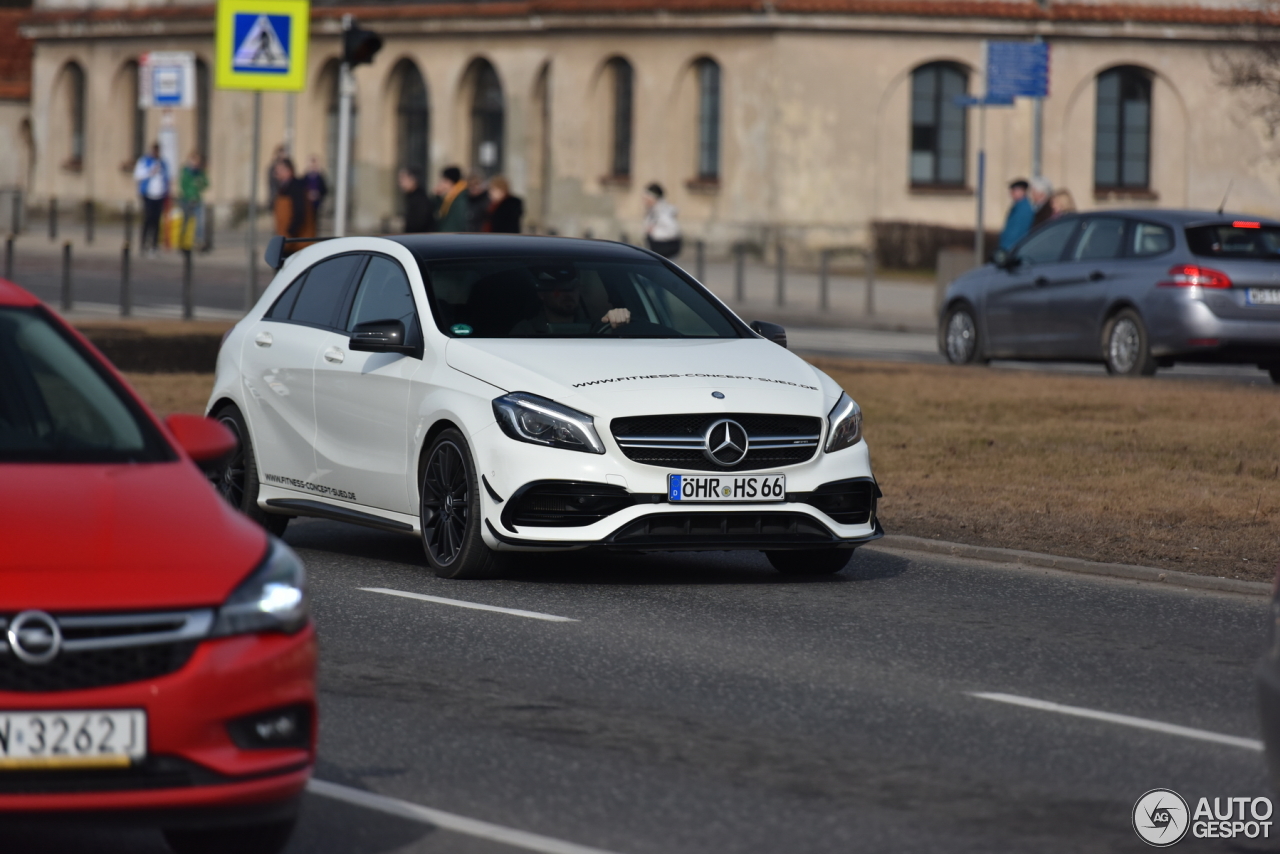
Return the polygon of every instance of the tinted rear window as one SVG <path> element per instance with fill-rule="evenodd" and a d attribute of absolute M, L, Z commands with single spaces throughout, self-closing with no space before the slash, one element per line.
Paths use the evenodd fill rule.
<path fill-rule="evenodd" d="M 1228 223 L 1187 228 L 1186 234 L 1191 251 L 1197 255 L 1211 257 L 1251 258 L 1273 260 L 1280 260 L 1280 227 L 1270 226 L 1251 227 Z"/>

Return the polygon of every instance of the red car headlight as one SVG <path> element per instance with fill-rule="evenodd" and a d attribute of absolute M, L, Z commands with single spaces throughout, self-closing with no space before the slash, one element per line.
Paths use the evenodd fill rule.
<path fill-rule="evenodd" d="M 214 625 L 210 633 L 212 637 L 256 632 L 275 631 L 293 634 L 305 627 L 309 618 L 309 603 L 306 591 L 305 569 L 300 559 L 287 545 L 273 537 L 265 560 L 227 599 L 219 609 Z"/>

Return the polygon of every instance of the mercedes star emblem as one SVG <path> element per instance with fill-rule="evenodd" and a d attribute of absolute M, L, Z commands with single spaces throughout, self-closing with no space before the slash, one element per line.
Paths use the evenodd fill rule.
<path fill-rule="evenodd" d="M 704 456 L 713 463 L 725 467 L 731 467 L 741 462 L 747 454 L 749 445 L 748 434 L 740 424 L 730 419 L 722 419 L 715 422 L 707 429 L 704 439 Z"/>
<path fill-rule="evenodd" d="M 36 665 L 47 664 L 57 656 L 62 644 L 61 632 L 55 620 L 46 612 L 32 610 L 19 613 L 7 626 L 7 640 L 14 654 L 24 663 Z"/>

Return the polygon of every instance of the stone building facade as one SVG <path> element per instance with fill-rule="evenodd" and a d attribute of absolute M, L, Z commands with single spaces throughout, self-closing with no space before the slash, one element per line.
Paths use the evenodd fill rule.
<path fill-rule="evenodd" d="M 679 208 L 686 232 L 717 249 L 736 241 L 785 242 L 799 250 L 867 244 L 874 221 L 905 221 L 973 228 L 979 113 L 953 106 L 955 93 L 982 94 L 985 40 L 1044 38 L 1052 48 L 1051 94 L 1043 103 L 1043 173 L 1085 208 L 1131 206 L 1216 208 L 1230 183 L 1232 209 L 1280 215 L 1280 180 L 1269 130 L 1255 116 L 1248 97 L 1223 87 L 1216 62 L 1250 35 L 1255 14 L 1228 6 L 1179 2 L 1115 4 L 905 0 L 507 0 L 314 8 L 307 91 L 295 95 L 265 94 L 261 163 L 249 164 L 252 95 L 213 87 L 213 6 L 206 5 L 38 0 L 23 30 L 35 43 L 30 107 L 35 156 L 28 189 L 36 207 L 50 197 L 122 207 L 135 193 L 127 168 L 162 120 L 158 112 L 136 110 L 137 56 L 147 50 L 191 50 L 199 56 L 199 108 L 174 113 L 182 147 L 207 151 L 212 181 L 209 197 L 223 217 L 243 209 L 251 178 L 265 182 L 266 159 L 274 144 L 288 140 L 299 161 L 314 153 L 331 168 L 336 145 L 336 87 L 341 15 L 348 11 L 386 40 L 374 64 L 356 69 L 352 222 L 363 231 L 396 226 L 396 165 L 409 162 L 434 175 L 447 164 L 506 174 L 526 203 L 529 227 L 567 234 L 638 238 L 644 185 L 660 181 Z M 1031 170 L 1034 107 L 1025 98 L 1012 107 L 987 109 L 985 121 L 987 226 L 997 228 L 1006 204 L 1006 182 Z"/>

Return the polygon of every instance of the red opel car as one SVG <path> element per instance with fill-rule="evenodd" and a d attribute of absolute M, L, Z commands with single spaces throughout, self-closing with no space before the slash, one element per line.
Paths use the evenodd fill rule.
<path fill-rule="evenodd" d="M 175 851 L 276 852 L 286 844 L 314 761 L 316 641 L 308 610 L 303 566 L 290 549 L 234 510 L 217 494 L 199 465 L 214 466 L 234 451 L 235 439 L 223 426 L 201 417 L 176 415 L 160 423 L 89 343 L 25 291 L 0 280 L 0 815 L 62 819 L 75 815 L 155 824 Z"/>

